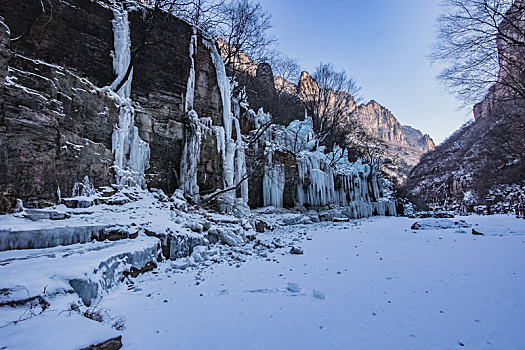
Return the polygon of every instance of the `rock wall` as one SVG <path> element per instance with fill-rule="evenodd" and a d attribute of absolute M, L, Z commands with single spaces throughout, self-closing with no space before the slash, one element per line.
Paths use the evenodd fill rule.
<path fill-rule="evenodd" d="M 523 0 L 519 0 L 514 2 L 521 7 L 519 11 L 511 10 L 499 29 L 513 39 L 509 42 L 503 41 L 504 35 L 497 42 L 500 58 L 500 69 L 497 82 L 490 88 L 484 99 L 473 107 L 475 120 L 465 124 L 432 152 L 425 155 L 411 173 L 406 188 L 407 192 L 416 202 L 439 209 L 443 208 L 455 210 L 472 211 L 476 205 L 487 204 L 487 195 L 495 185 L 519 183 L 525 179 L 525 146 L 523 142 L 525 138 L 525 102 L 519 90 L 523 91 L 523 69 L 525 62 L 524 36 L 525 6 Z"/>
<path fill-rule="evenodd" d="M 2 71 L 2 75 L 7 75 L 5 82 L 0 89 L 0 98 L 2 102 L 0 121 L 0 189 L 13 197 L 24 198 L 26 202 L 41 199 L 57 201 L 59 187 L 62 196 L 69 196 L 74 183 L 87 175 L 99 185 L 108 185 L 112 179 L 111 167 L 113 160 L 111 149 L 111 134 L 118 115 L 114 102 L 105 94 L 88 81 L 61 67 L 38 61 L 15 54 L 2 45 L 0 49 L 2 57 L 9 57 L 9 69 Z M 0 36 L 7 38 L 6 26 L 0 26 L 2 30 Z"/>
<path fill-rule="evenodd" d="M 133 148 L 125 143 L 146 145 L 149 150 L 149 167 L 140 164 L 139 183 L 161 189 L 170 194 L 180 187 L 193 199 L 238 183 L 246 173 L 245 156 L 250 170 L 261 170 L 236 190 L 220 195 L 217 203 L 244 211 L 248 200 L 252 206 L 270 205 L 265 188 L 269 180 L 268 172 L 273 165 L 277 166 L 279 206 L 291 207 L 297 204 L 310 206 L 345 205 L 352 200 L 354 184 L 350 175 L 343 184 L 325 160 L 316 166 L 298 166 L 299 159 L 283 149 L 272 150 L 273 160 L 260 156 L 260 152 L 267 152 L 267 142 L 275 141 L 273 137 L 261 139 L 249 148 L 243 143 L 241 132 L 247 136 L 271 117 L 266 113 L 249 111 L 239 98 L 230 96 L 230 85 L 217 49 L 194 28 L 174 16 L 130 2 L 94 1 L 87 0 L 1 1 L 0 14 L 6 19 L 0 34 L 0 100 L 2 104 L 0 124 L 0 191 L 12 198 L 22 198 L 27 206 L 43 205 L 71 196 L 73 186 L 87 175 L 95 187 L 109 185 L 135 169 L 117 161 L 123 154 L 131 160 Z M 304 118 L 304 112 L 294 100 L 286 106 L 280 102 L 271 68 L 266 63 L 240 77 L 253 107 L 281 113 L 283 118 Z M 389 199 L 379 202 L 377 180 L 367 181 L 367 171 L 352 175 L 364 190 L 353 210 L 356 217 L 382 212 L 393 214 L 396 210 L 375 210 L 371 202 L 385 206 Z M 321 150 L 308 158 L 308 162 L 316 162 L 325 155 Z M 138 163 L 148 159 L 143 151 Z"/>
<path fill-rule="evenodd" d="M 2 104 L 1 119 L 0 150 L 0 191 L 8 191 L 10 195 L 25 199 L 31 198 L 56 200 L 59 186 L 63 196 L 69 196 L 73 184 L 88 175 L 95 186 L 108 185 L 112 180 L 111 134 L 119 116 L 115 104 L 101 88 L 110 85 L 116 77 L 113 71 L 113 12 L 109 3 L 96 2 L 88 0 L 10 1 L 1 0 L 0 13 L 9 29 L 2 26 L 2 38 L 0 52 L 0 77 L 10 76 L 0 92 Z M 136 111 L 135 120 L 141 138 L 148 142 L 151 150 L 150 167 L 146 175 L 148 186 L 160 188 L 169 193 L 178 188 L 180 161 L 186 124 L 184 103 L 190 69 L 189 44 L 193 30 L 189 24 L 160 11 L 129 8 L 129 16 L 133 71 L 131 97 Z M 195 60 L 195 99 L 194 109 L 200 117 L 209 117 L 215 125 L 222 125 L 222 106 L 215 68 L 211 61 L 210 52 L 199 34 Z M 222 187 L 222 171 L 214 135 L 206 135 L 200 158 L 198 178 L 202 191 Z"/>
<path fill-rule="evenodd" d="M 382 140 L 404 147 L 414 148 L 423 153 L 433 150 L 435 146 L 429 135 L 423 135 L 420 131 L 409 126 L 402 126 L 390 111 L 373 100 L 365 104 L 358 106 L 356 112 L 356 117 L 365 128 L 368 131 L 373 135 L 377 135 Z"/>

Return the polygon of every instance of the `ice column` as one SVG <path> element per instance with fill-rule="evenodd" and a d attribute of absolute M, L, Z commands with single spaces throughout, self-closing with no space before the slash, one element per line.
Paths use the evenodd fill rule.
<path fill-rule="evenodd" d="M 214 42 L 206 40 L 204 43 L 210 51 L 212 61 L 215 67 L 217 79 L 222 101 L 224 132 L 217 131 L 217 127 L 214 127 L 214 131 L 217 136 L 218 147 L 223 151 L 223 176 L 224 188 L 233 188 L 246 176 L 246 167 L 244 149 L 244 144 L 240 130 L 238 119 L 233 116 L 232 111 L 232 102 L 230 81 L 226 74 L 224 63 L 220 55 Z M 236 191 L 232 190 L 227 192 L 221 196 L 221 202 L 220 209 L 224 211 L 242 212 L 245 213 L 249 210 L 247 206 L 248 196 L 248 183 L 246 179 L 240 184 L 241 192 L 241 198 L 236 198 Z M 236 140 L 233 139 L 232 134 L 234 120 L 236 131 Z"/>
<path fill-rule="evenodd" d="M 193 27 L 193 33 L 190 40 L 189 51 L 191 66 L 187 84 L 185 104 L 185 111 L 189 124 L 185 129 L 185 141 L 182 154 L 180 170 L 180 189 L 182 189 L 185 195 L 191 197 L 196 202 L 198 202 L 199 191 L 199 187 L 197 183 L 197 179 L 198 165 L 200 161 L 200 149 L 202 137 L 202 127 L 198 114 L 193 110 L 194 104 L 195 78 L 195 62 L 194 58 L 197 48 L 197 30 Z"/>
<path fill-rule="evenodd" d="M 283 164 L 278 164 L 273 162 L 273 153 L 270 149 L 267 154 L 267 159 L 268 163 L 264 172 L 263 181 L 263 198 L 264 206 L 268 206 L 283 207 L 283 196 L 285 184 L 285 169 Z"/>
<path fill-rule="evenodd" d="M 135 111 L 130 98 L 131 94 L 131 86 L 133 71 L 132 67 L 130 73 L 114 97 L 119 107 L 119 117 L 118 124 L 115 126 L 112 137 L 112 149 L 115 158 L 113 167 L 115 171 L 117 184 L 146 187 L 146 183 L 144 175 L 145 170 L 149 167 L 149 160 L 150 150 L 149 146 L 145 141 L 141 140 L 138 134 L 138 129 L 134 124 Z M 128 13 L 125 8 L 114 9 L 114 18 L 113 22 L 114 38 L 113 69 L 117 77 L 110 88 L 114 91 L 125 77 L 131 61 L 131 46 Z"/>
<path fill-rule="evenodd" d="M 194 199 L 194 201 L 198 202 L 199 188 L 197 181 L 197 174 L 200 157 L 200 147 L 202 136 L 201 124 L 198 116 L 196 112 L 191 109 L 187 114 L 189 121 L 189 126 L 186 127 L 186 133 L 181 162 L 180 171 L 180 188 L 183 190 L 184 194 Z"/>
<path fill-rule="evenodd" d="M 193 28 L 193 33 L 190 40 L 189 51 L 189 55 L 191 64 L 189 77 L 187 83 L 186 95 L 185 104 L 185 113 L 193 109 L 194 100 L 195 82 L 195 56 L 197 49 L 197 32 L 196 28 Z"/>

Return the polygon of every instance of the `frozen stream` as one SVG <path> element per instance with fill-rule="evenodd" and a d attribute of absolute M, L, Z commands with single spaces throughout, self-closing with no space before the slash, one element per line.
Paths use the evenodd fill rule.
<path fill-rule="evenodd" d="M 509 216 L 478 217 L 472 216 L 463 219 L 474 227 L 485 230 L 486 236 L 473 236 L 470 229 L 410 230 L 415 219 L 399 218 L 374 218 L 345 223 L 289 227 L 270 234 L 268 240 L 279 234 L 285 245 L 293 241 L 304 249 L 304 255 L 290 255 L 288 247 L 277 249 L 266 257 L 253 254 L 240 264 L 216 263 L 189 271 L 172 270 L 169 263 L 159 265 L 158 274 L 148 273 L 135 280 L 135 287 L 123 285 L 102 300 L 99 306 L 115 317 L 124 316 L 126 329 L 122 332 L 125 349 L 163 348 L 192 349 L 454 349 L 463 347 L 473 349 L 522 349 L 525 345 L 525 301 L 525 222 Z"/>

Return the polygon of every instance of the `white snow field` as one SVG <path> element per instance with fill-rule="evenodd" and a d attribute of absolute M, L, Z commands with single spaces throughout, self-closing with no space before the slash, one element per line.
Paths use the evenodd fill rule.
<path fill-rule="evenodd" d="M 241 247 L 216 246 L 202 255 L 204 261 L 181 271 L 181 259 L 159 263 L 158 268 L 113 288 L 87 311 L 100 311 L 104 318 L 103 326 L 122 336 L 123 349 L 493 349 L 525 349 L 525 221 L 508 216 L 469 216 L 450 219 L 458 225 L 439 225 L 440 219 L 413 219 L 398 217 L 377 217 L 338 223 L 324 223 L 278 227 L 273 231 L 258 234 L 257 239 Z M 86 331 L 93 336 L 93 343 L 103 338 L 90 327 L 78 322 L 74 311 L 62 312 L 72 300 L 81 306 L 78 296 L 71 294 L 51 300 L 49 309 L 29 320 L 0 327 L 0 349 L 43 348 L 63 349 L 58 339 Z M 16 317 L 17 309 L 8 310 L 0 307 L 1 324 Z M 57 340 L 52 346 L 31 336 L 44 334 Z M 303 249 L 303 255 L 290 255 L 290 244 Z M 410 229 L 415 221 L 431 223 L 418 230 Z M 52 323 L 54 318 L 59 326 L 43 328 L 48 323 L 34 321 L 44 319 Z M 64 326 L 64 317 L 75 316 L 69 326 Z M 119 319 L 120 331 L 110 328 Z M 484 236 L 472 235 L 472 227 Z M 34 329 L 23 325 L 33 321 Z"/>

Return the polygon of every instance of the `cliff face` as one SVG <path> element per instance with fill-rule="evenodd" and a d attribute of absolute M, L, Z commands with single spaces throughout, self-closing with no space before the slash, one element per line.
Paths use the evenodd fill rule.
<path fill-rule="evenodd" d="M 474 205 L 485 204 L 485 197 L 491 188 L 500 184 L 510 184 L 522 181 L 525 177 L 525 151 L 524 147 L 525 131 L 524 127 L 525 103 L 518 90 L 523 91 L 522 71 L 525 66 L 525 50 L 523 45 L 512 45 L 500 39 L 497 44 L 501 60 L 498 82 L 490 88 L 485 98 L 473 107 L 475 120 L 466 124 L 435 149 L 436 150 L 425 155 L 411 173 L 406 187 L 408 192 L 416 200 L 437 208 L 472 210 Z M 508 21 L 503 22 L 500 26 L 501 31 L 518 42 L 525 43 L 524 32 L 525 14 L 523 10 L 509 12 Z M 525 8 L 522 0 L 514 3 Z"/>
<path fill-rule="evenodd" d="M 113 162 L 113 155 L 111 151 L 111 136 L 114 124 L 118 117 L 118 112 L 113 101 L 88 81 L 63 68 L 14 54 L 3 44 L 0 50 L 3 56 L 8 58 L 9 69 L 4 65 L 0 68 L 5 80 L 0 89 L 0 98 L 2 105 L 0 120 L 0 188 L 11 195 L 26 199 L 33 197 L 43 199 L 56 199 L 59 187 L 66 193 L 66 188 L 70 190 L 75 182 L 87 175 L 99 185 L 108 185 L 113 177 L 110 168 Z M 0 36 L 4 39 L 9 37 L 6 27 L 2 25 Z"/>
<path fill-rule="evenodd" d="M 435 149 L 434 141 L 427 135 L 423 135 L 422 132 L 410 126 L 402 125 L 399 122 L 390 111 L 375 101 L 370 101 L 369 103 L 358 106 L 354 115 L 355 117 L 371 135 L 374 135 L 385 142 L 385 159 L 382 168 L 389 176 L 400 184 L 405 183 L 409 173 L 412 169 L 419 161 L 424 154 Z"/>
<path fill-rule="evenodd" d="M 44 206 L 74 195 L 73 188 L 87 176 L 94 187 L 114 185 L 118 188 L 128 185 L 162 189 L 169 195 L 179 188 L 187 198 L 199 203 L 202 196 L 212 195 L 221 211 L 249 215 L 248 203 L 253 206 L 265 205 L 323 207 L 331 205 L 347 206 L 349 218 L 382 214 L 395 215 L 395 203 L 370 165 L 346 162 L 341 169 L 329 162 L 324 151 L 311 148 L 299 155 L 288 152 L 291 140 L 283 135 L 292 132 L 281 125 L 274 125 L 259 139 L 255 129 L 269 123 L 271 116 L 262 110 L 255 112 L 246 105 L 243 94 L 232 96 L 230 82 L 215 42 L 203 36 L 188 24 L 166 13 L 148 8 L 134 2 L 75 0 L 29 0 L 22 2 L 3 1 L 0 10 L 0 115 L 0 191 L 3 199 L 22 199 L 27 207 Z M 239 76 L 240 87 L 244 86 L 252 108 L 263 107 L 288 118 L 305 117 L 296 101 L 283 103 L 275 87 L 270 65 L 260 63 L 255 70 Z M 306 144 L 311 140 L 314 129 L 302 136 Z"/>
<path fill-rule="evenodd" d="M 62 196 L 69 196 L 72 185 L 87 175 L 96 186 L 109 184 L 113 177 L 112 133 L 118 119 L 118 111 L 114 101 L 101 88 L 109 85 L 117 78 L 113 72 L 114 36 L 112 21 L 115 15 L 109 6 L 87 0 L 52 0 L 42 3 L 38 0 L 22 1 L 2 1 L 0 13 L 9 29 L 3 26 L 0 60 L 0 75 L 8 77 L 0 92 L 3 101 L 0 141 L 0 189 L 18 198 L 57 199 L 57 188 L 61 188 Z M 138 9 L 129 12 L 131 49 L 137 51 L 133 58 L 133 82 L 131 86 L 131 98 L 135 104 L 135 121 L 141 138 L 149 143 L 151 151 L 150 166 L 146 174 L 148 185 L 172 193 L 178 186 L 178 178 L 185 128 L 184 102 L 191 65 L 189 51 L 192 28 L 183 21 L 159 11 Z M 222 107 L 216 72 L 208 49 L 199 34 L 195 59 L 195 103 L 193 108 L 201 117 L 210 117 L 214 125 L 222 125 Z M 200 185 L 203 190 L 217 188 L 222 181 L 222 170 L 218 155 L 215 138 L 206 133 L 203 138 L 210 138 L 203 149 L 199 165 Z M 6 71 L 5 61 L 10 66 Z"/>
<path fill-rule="evenodd" d="M 433 150 L 435 146 L 429 135 L 423 135 L 420 131 L 409 126 L 402 126 L 390 111 L 373 100 L 368 103 L 357 107 L 355 116 L 370 134 L 375 135 L 385 142 L 392 143 L 398 146 L 405 147 L 411 147 L 423 153 Z"/>

